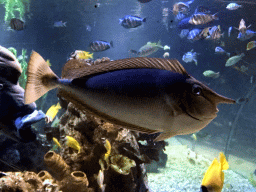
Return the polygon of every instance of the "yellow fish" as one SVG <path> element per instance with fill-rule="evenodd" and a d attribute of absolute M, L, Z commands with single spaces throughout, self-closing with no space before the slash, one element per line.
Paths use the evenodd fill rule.
<path fill-rule="evenodd" d="M 229 167 L 229 165 L 227 161 L 226 160 L 225 156 L 221 151 L 219 156 L 220 158 L 220 162 L 215 158 L 212 163 L 207 170 L 202 181 L 201 190 L 199 191 L 204 192 L 221 192 L 223 187 L 224 181 L 224 175 L 223 170 L 227 170 Z"/>
<path fill-rule="evenodd" d="M 81 148 L 77 140 L 76 141 L 73 137 L 69 136 L 67 136 L 65 137 L 66 141 L 66 145 L 70 147 L 71 148 L 75 149 L 76 151 L 77 149 L 79 154 L 80 152 L 80 150 Z"/>
<path fill-rule="evenodd" d="M 53 140 L 56 145 L 61 148 L 61 146 L 58 140 L 56 139 L 58 138 L 53 137 Z"/>
<path fill-rule="evenodd" d="M 111 145 L 108 139 L 107 140 L 106 138 L 105 143 L 104 145 L 107 151 L 105 154 L 104 158 L 105 160 L 106 161 L 110 155 L 111 151 Z"/>
<path fill-rule="evenodd" d="M 80 50 L 76 50 L 75 52 L 71 54 L 71 58 L 78 59 L 91 59 L 89 58 L 93 59 L 93 53 L 90 54 L 90 52 L 88 52 Z"/>
<path fill-rule="evenodd" d="M 60 103 L 55 104 L 57 105 L 52 105 L 48 110 L 46 113 L 46 116 L 50 118 L 50 123 L 52 121 L 57 114 L 59 110 L 60 109 L 61 109 Z"/>
<path fill-rule="evenodd" d="M 46 61 L 49 67 L 50 66 L 51 66 L 50 60 L 48 58 Z"/>

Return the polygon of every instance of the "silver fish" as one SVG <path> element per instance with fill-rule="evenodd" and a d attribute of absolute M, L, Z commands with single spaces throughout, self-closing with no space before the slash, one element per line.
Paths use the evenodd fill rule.
<path fill-rule="evenodd" d="M 219 95 L 203 84 L 188 74 L 181 64 L 177 60 L 173 60 L 157 58 L 144 58 L 144 57 L 124 59 L 106 62 L 88 67 L 82 65 L 78 66 L 74 61 L 69 62 L 64 66 L 61 79 L 53 72 L 42 57 L 37 53 L 33 51 L 28 66 L 28 79 L 25 94 L 25 103 L 30 103 L 35 101 L 51 89 L 59 88 L 59 95 L 65 99 L 73 103 L 77 108 L 89 111 L 93 114 L 112 123 L 120 125 L 136 131 L 144 132 L 149 134 L 158 132 L 162 132 L 156 141 L 164 140 L 173 136 L 178 135 L 190 134 L 202 129 L 212 121 L 217 115 L 218 110 L 216 106 L 220 103 L 236 103 L 232 99 Z"/>

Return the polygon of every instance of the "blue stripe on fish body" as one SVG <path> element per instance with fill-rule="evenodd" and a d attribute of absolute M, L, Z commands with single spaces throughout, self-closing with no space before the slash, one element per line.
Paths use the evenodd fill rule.
<path fill-rule="evenodd" d="M 146 18 L 143 19 L 139 17 L 128 15 L 127 15 L 121 19 L 119 19 L 119 23 L 125 28 L 135 28 L 141 25 L 142 25 L 143 22 L 146 22 Z"/>
<path fill-rule="evenodd" d="M 168 92 L 173 91 L 167 89 L 172 85 L 178 83 L 185 83 L 187 77 L 181 74 L 173 72 L 167 70 L 155 69 L 147 69 L 143 68 L 141 69 L 126 69 L 114 71 L 109 72 L 87 77 L 72 80 L 71 84 L 78 86 L 84 89 L 89 91 L 93 91 L 102 93 L 111 92 L 120 96 L 133 97 L 137 98 L 140 97 L 154 97 L 158 95 L 163 91 Z"/>

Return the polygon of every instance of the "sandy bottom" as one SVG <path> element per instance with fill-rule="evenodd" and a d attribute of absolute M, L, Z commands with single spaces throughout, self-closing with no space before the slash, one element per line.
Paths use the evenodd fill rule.
<path fill-rule="evenodd" d="M 148 177 L 150 189 L 154 192 L 199 192 L 202 179 L 203 179 L 204 174 L 211 163 L 213 159 L 213 155 L 216 154 L 214 157 L 218 157 L 219 152 L 208 148 L 200 147 L 200 153 L 195 153 L 184 144 L 185 141 L 179 140 L 175 138 L 168 139 L 169 145 L 166 148 L 166 154 L 168 154 L 168 159 L 167 164 L 165 168 L 159 168 L 159 173 L 148 173 Z M 239 158 L 230 156 L 230 169 L 224 171 L 225 177 L 224 186 L 222 192 L 256 192 L 256 188 L 253 187 L 245 176 L 255 169 L 256 166 Z M 244 173 L 243 175 L 236 173 L 238 172 Z M 201 154 L 207 154 L 206 156 Z M 198 151 L 198 145 L 197 148 Z"/>

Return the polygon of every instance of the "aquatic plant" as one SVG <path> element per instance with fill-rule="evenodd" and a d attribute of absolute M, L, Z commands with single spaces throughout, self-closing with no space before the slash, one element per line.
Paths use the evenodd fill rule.
<path fill-rule="evenodd" d="M 26 12 L 29 12 L 29 8 L 30 2 L 29 0 L 0 0 L 1 5 L 2 4 L 5 4 L 5 16 L 4 18 L 5 22 L 9 22 L 12 18 L 16 18 L 20 19 L 24 21 L 24 16 Z"/>
<path fill-rule="evenodd" d="M 27 67 L 28 63 L 26 62 L 27 54 L 26 56 L 27 51 L 26 49 L 22 49 L 22 54 L 20 59 L 18 58 L 19 61 L 21 65 L 22 71 L 22 73 L 19 79 L 19 83 L 21 87 L 25 89 L 27 78 Z"/>
<path fill-rule="evenodd" d="M 17 50 L 13 47 L 9 47 L 8 50 L 10 50 L 15 56 L 16 58 L 17 56 Z"/>

